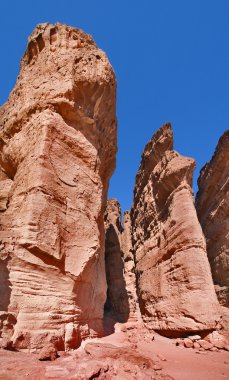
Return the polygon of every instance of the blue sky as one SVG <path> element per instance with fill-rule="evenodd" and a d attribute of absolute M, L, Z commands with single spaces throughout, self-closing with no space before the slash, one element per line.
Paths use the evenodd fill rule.
<path fill-rule="evenodd" d="M 93 36 L 98 46 L 106 51 L 116 73 L 118 85 L 117 107 L 118 125 L 118 142 L 119 148 L 116 171 L 111 180 L 109 196 L 118 198 L 124 210 L 130 208 L 132 201 L 134 181 L 144 146 L 158 128 L 167 121 L 172 122 L 175 139 L 175 148 L 179 153 L 195 158 L 197 163 L 194 179 L 194 190 L 196 191 L 196 181 L 200 169 L 211 157 L 220 136 L 229 126 L 229 0 L 165 0 L 117 1 L 99 0 L 76 1 L 71 0 L 7 1 L 1 0 L 0 5 L 0 39 L 1 49 L 0 72 L 0 105 L 4 103 L 13 87 L 18 73 L 20 59 L 24 52 L 28 36 L 39 22 L 60 22 L 81 28 Z"/>

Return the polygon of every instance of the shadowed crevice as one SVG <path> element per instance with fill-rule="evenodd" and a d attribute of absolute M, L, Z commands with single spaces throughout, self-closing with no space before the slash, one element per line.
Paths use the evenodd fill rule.
<path fill-rule="evenodd" d="M 112 333 L 114 330 L 114 324 L 117 322 L 123 323 L 127 321 L 129 317 L 129 309 L 128 294 L 126 288 L 126 284 L 124 276 L 124 265 L 122 257 L 122 253 L 118 236 L 114 226 L 110 224 L 110 225 L 106 232 L 105 249 L 105 265 L 106 269 L 107 289 L 107 297 L 106 302 L 104 306 L 104 328 L 106 333 Z"/>
<path fill-rule="evenodd" d="M 4 260 L 1 259 L 0 262 L 0 311 L 8 311 L 8 307 L 10 303 L 11 289 L 12 284 L 11 283 L 9 279 L 9 273 L 8 264 L 10 260 L 10 257 L 9 257 Z"/>

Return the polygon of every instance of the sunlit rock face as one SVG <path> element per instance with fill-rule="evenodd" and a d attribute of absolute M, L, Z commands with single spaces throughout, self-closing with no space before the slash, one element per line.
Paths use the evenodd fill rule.
<path fill-rule="evenodd" d="M 25 54 L 21 62 L 20 73 L 15 86 L 8 100 L 0 110 L 0 212 L 0 340 L 2 345 L 17 348 L 38 348 L 53 340 L 59 347 L 68 349 L 78 347 L 82 338 L 102 334 L 104 304 L 106 300 L 106 282 L 104 258 L 105 238 L 103 216 L 106 205 L 107 191 L 110 177 L 115 167 L 116 143 L 116 79 L 111 66 L 104 52 L 97 48 L 92 38 L 81 30 L 59 24 L 42 24 L 37 26 L 29 38 Z"/>
<path fill-rule="evenodd" d="M 192 179 L 195 163 L 193 159 L 182 156 L 173 150 L 173 136 L 170 124 L 166 124 L 158 130 L 146 146 L 143 153 L 141 163 L 136 178 L 133 206 L 131 214 L 133 249 L 135 257 L 137 280 L 137 288 L 141 312 L 146 323 L 153 328 L 169 335 L 190 331 L 214 329 L 219 321 L 218 304 L 211 276 L 210 267 L 207 258 L 205 240 L 197 216 L 194 204 L 192 185 Z"/>
<path fill-rule="evenodd" d="M 198 181 L 199 189 L 196 200 L 197 211 L 199 220 L 203 229 L 207 244 L 207 252 L 211 268 L 213 279 L 219 302 L 223 305 L 229 307 L 229 129 L 221 136 L 212 159 L 202 168 Z"/>

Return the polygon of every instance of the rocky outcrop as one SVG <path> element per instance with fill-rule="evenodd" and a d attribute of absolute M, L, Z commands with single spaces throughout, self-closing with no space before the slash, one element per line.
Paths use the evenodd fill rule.
<path fill-rule="evenodd" d="M 0 110 L 0 144 L 1 148 L 0 163 L 0 205 L 1 211 L 0 244 L 0 341 L 5 347 L 28 348 L 39 348 L 50 342 L 54 342 L 58 348 L 73 348 L 78 346 L 84 337 L 102 334 L 103 310 L 106 297 L 106 281 L 104 259 L 104 246 L 105 240 L 103 216 L 105 208 L 109 179 L 115 167 L 116 141 L 116 119 L 115 112 L 116 82 L 114 73 L 104 52 L 97 48 L 92 38 L 80 30 L 60 24 L 41 24 L 32 32 L 25 54 L 22 59 L 20 73 L 15 87 L 6 103 Z"/>
<path fill-rule="evenodd" d="M 107 201 L 107 206 L 105 216 L 105 228 L 106 232 L 105 245 L 105 260 L 107 284 L 107 298 L 105 306 L 105 319 L 108 317 L 113 319 L 116 322 L 127 322 L 129 315 L 129 309 L 125 278 L 124 277 L 124 266 L 121 245 L 121 209 L 119 203 L 114 199 L 112 199 Z"/>
<path fill-rule="evenodd" d="M 106 232 L 105 247 L 105 260 L 107 283 L 107 300 L 105 306 L 105 324 L 109 329 L 109 324 L 113 319 L 113 324 L 116 322 L 137 322 L 141 320 L 136 291 L 136 279 L 134 269 L 134 263 L 132 250 L 130 217 L 128 212 L 124 213 L 123 227 L 121 220 L 121 210 L 120 205 L 116 199 L 108 199 L 105 215 L 105 228 Z"/>
<path fill-rule="evenodd" d="M 136 178 L 133 206 L 131 213 L 131 218 L 133 233 L 133 246 L 136 264 L 137 283 L 139 302 L 144 321 L 153 328 L 169 335 L 181 334 L 190 331 L 207 330 L 214 329 L 217 325 L 219 317 L 218 310 L 218 304 L 214 289 L 209 265 L 206 253 L 205 240 L 197 218 L 194 204 L 192 188 L 192 177 L 195 164 L 194 159 L 183 157 L 173 150 L 173 136 L 170 124 L 166 124 L 158 130 L 146 146 L 142 156 L 142 160 Z"/>
<path fill-rule="evenodd" d="M 199 190 L 196 199 L 197 214 L 206 238 L 207 248 L 207 252 L 210 264 L 215 287 L 220 303 L 225 306 L 229 307 L 229 129 L 222 136 L 219 141 L 212 159 L 202 169 L 198 180 Z"/>
<path fill-rule="evenodd" d="M 123 257 L 124 267 L 124 273 L 126 285 L 127 295 L 128 293 L 129 313 L 129 317 L 128 321 L 136 323 L 142 321 L 136 289 L 136 283 L 135 264 L 133 251 L 132 240 L 132 228 L 131 223 L 130 212 L 126 211 L 123 216 L 122 227 L 122 236 L 121 234 L 122 242 L 121 244 Z"/>

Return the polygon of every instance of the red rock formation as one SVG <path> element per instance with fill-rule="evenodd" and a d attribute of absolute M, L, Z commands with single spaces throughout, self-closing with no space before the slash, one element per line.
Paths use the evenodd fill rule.
<path fill-rule="evenodd" d="M 105 54 L 97 48 L 92 38 L 80 30 L 60 24 L 40 24 L 32 33 L 24 56 L 21 62 L 21 70 L 15 87 L 6 103 L 0 110 L 0 143 L 1 147 L 0 164 L 0 198 L 1 216 L 0 239 L 0 340 L 2 345 L 20 348 L 38 348 L 51 341 L 64 348 L 77 347 L 81 339 L 87 336 L 100 334 L 102 330 L 103 309 L 106 298 L 106 284 L 104 260 L 104 228 L 103 217 L 106 201 L 109 179 L 115 167 L 116 139 L 116 123 L 115 108 L 116 82 L 114 73 Z"/>
<path fill-rule="evenodd" d="M 214 154 L 212 158 L 202 169 L 198 181 L 199 189 L 196 200 L 197 214 L 205 236 L 207 245 L 207 252 L 210 264 L 216 291 L 220 302 L 223 305 L 229 307 L 229 130 L 227 130 L 220 139 L 217 146 Z"/>
<path fill-rule="evenodd" d="M 190 331 L 206 330 L 215 328 L 219 319 L 218 306 L 206 253 L 205 240 L 195 212 L 192 188 L 192 177 L 195 164 L 194 159 L 183 157 L 173 150 L 173 137 L 170 124 L 166 124 L 158 130 L 146 146 L 142 156 L 142 160 L 136 178 L 133 206 L 131 214 L 133 233 L 133 247 L 136 261 L 137 283 L 140 308 L 145 322 L 154 329 L 162 331 L 166 334 L 182 333 Z"/>
<path fill-rule="evenodd" d="M 108 329 L 109 327 L 109 322 L 113 321 L 113 325 L 116 322 L 136 322 L 141 320 L 136 293 L 136 280 L 134 270 L 134 266 L 133 255 L 131 249 L 131 241 L 130 220 L 129 213 L 124 214 L 123 229 L 121 225 L 121 209 L 117 199 L 110 199 L 107 203 L 105 218 L 106 239 L 105 242 L 105 259 L 107 282 L 107 300 L 105 306 L 105 323 Z"/>
<path fill-rule="evenodd" d="M 124 267 L 121 248 L 121 211 L 119 203 L 114 199 L 112 199 L 107 202 L 107 206 L 105 216 L 105 228 L 106 232 L 105 247 L 105 260 L 107 284 L 107 298 L 105 306 L 105 319 L 108 317 L 113 319 L 116 322 L 125 322 L 128 320 L 129 312 L 128 298 L 126 288 L 126 284 L 124 276 Z"/>
<path fill-rule="evenodd" d="M 124 265 L 124 275 L 126 284 L 126 288 L 128 296 L 129 308 L 129 315 L 128 322 L 141 322 L 141 316 L 136 290 L 136 282 L 135 265 L 133 252 L 132 241 L 132 229 L 131 224 L 130 213 L 127 211 L 124 213 L 122 226 L 121 245 L 122 250 Z"/>

